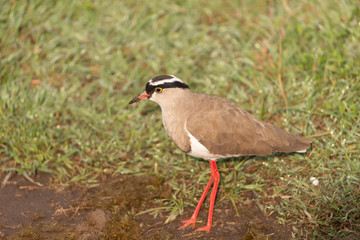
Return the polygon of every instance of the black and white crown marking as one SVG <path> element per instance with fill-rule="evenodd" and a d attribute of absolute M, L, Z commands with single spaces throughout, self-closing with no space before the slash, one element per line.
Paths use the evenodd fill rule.
<path fill-rule="evenodd" d="M 151 82 L 154 83 L 158 81 L 169 79 L 171 79 L 175 77 L 171 75 L 160 75 L 151 79 Z"/>
<path fill-rule="evenodd" d="M 188 88 L 189 90 L 189 86 L 186 84 L 180 79 L 172 75 L 160 75 L 150 80 L 146 85 L 146 92 L 151 95 L 156 87 L 165 88 Z"/>

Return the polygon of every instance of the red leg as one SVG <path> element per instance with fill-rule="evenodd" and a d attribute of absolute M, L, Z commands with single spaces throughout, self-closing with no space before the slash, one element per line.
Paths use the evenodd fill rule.
<path fill-rule="evenodd" d="M 201 197 L 194 212 L 189 220 L 185 220 L 181 222 L 186 223 L 178 229 L 182 229 L 186 227 L 191 224 L 193 224 L 193 228 L 195 227 L 196 219 L 199 212 L 202 204 L 209 190 L 213 179 L 213 175 L 211 173 L 211 176 L 208 182 L 206 187 L 203 192 Z M 211 162 L 210 165 L 211 167 Z"/>
<path fill-rule="evenodd" d="M 195 231 L 205 231 L 209 233 L 212 225 L 212 218 L 214 206 L 217 190 L 219 183 L 220 179 L 220 175 L 217 168 L 216 161 L 210 161 L 211 171 L 211 178 L 214 179 L 214 182 L 212 191 L 210 197 L 210 205 L 209 209 L 208 220 L 206 226 L 200 228 Z"/>

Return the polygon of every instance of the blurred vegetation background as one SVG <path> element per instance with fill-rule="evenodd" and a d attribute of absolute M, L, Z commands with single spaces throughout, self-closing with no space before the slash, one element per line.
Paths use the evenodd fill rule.
<path fill-rule="evenodd" d="M 204 1 L 88 1 L 19 1 L 0 1 L 0 164 L 2 177 L 15 172 L 29 178 L 38 172 L 52 173 L 53 181 L 66 185 L 77 183 L 90 185 L 98 182 L 98 177 L 103 174 L 155 174 L 162 177 L 174 190 L 173 197 L 162 202 L 171 213 L 169 221 L 182 212 L 184 204 L 194 204 L 198 191 L 195 185 L 206 184 L 208 163 L 186 156 L 169 140 L 162 126 L 160 109 L 156 104 L 143 102 L 137 106 L 126 106 L 132 97 L 141 92 L 149 79 L 162 74 L 173 74 L 182 79 L 196 92 L 203 92 L 229 98 L 256 116 L 295 134 L 309 136 L 313 141 L 313 149 L 305 155 L 273 156 L 249 160 L 244 165 L 241 158 L 221 162 L 218 167 L 223 169 L 220 189 L 223 193 L 217 202 L 230 201 L 235 204 L 244 200 L 242 193 L 250 191 L 254 193 L 263 211 L 276 211 L 280 223 L 293 224 L 294 237 L 337 238 L 360 233 L 360 177 L 359 144 L 360 42 L 360 4 L 357 0 L 329 1 L 314 0 L 292 1 L 284 0 Z M 260 204 L 263 199 L 277 199 L 277 204 Z M 319 180 L 319 185 L 312 185 L 311 176 Z M 249 167 L 256 167 L 257 171 L 242 171 Z"/>

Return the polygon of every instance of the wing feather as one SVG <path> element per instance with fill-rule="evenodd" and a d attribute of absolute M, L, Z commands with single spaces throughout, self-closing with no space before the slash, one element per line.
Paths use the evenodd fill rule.
<path fill-rule="evenodd" d="M 194 100 L 199 106 L 194 109 L 200 109 L 200 111 L 191 113 L 186 120 L 187 124 L 187 130 L 202 144 L 208 149 L 210 153 L 217 155 L 230 155 L 234 156 L 245 155 L 266 155 L 275 152 L 294 152 L 306 149 L 310 146 L 311 142 L 301 137 L 293 135 L 268 123 L 258 120 L 250 114 L 234 103 L 226 99 L 204 94 L 193 94 Z"/>

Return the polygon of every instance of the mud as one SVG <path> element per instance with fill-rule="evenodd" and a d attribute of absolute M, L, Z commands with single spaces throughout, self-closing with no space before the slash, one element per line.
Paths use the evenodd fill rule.
<path fill-rule="evenodd" d="M 236 214 L 234 208 L 230 202 L 223 202 L 215 205 L 213 226 L 210 233 L 197 232 L 190 228 L 183 230 L 177 229 L 182 225 L 181 220 L 188 219 L 192 213 L 192 208 L 186 209 L 184 214 L 168 224 L 163 224 L 170 213 L 160 212 L 155 219 L 151 213 L 138 215 L 136 214 L 150 208 L 162 207 L 156 203 L 155 199 L 170 199 L 172 192 L 166 181 L 155 176 L 143 175 L 128 175 L 106 176 L 98 186 L 90 188 L 80 186 L 65 188 L 50 182 L 51 177 L 45 174 L 40 174 L 33 179 L 45 185 L 42 188 L 31 183 L 22 176 L 14 175 L 0 191 L 0 239 L 101 239 L 221 239 L 242 239 L 246 240 L 265 239 L 291 239 L 290 228 L 276 223 L 274 216 L 265 216 L 256 205 L 248 204 L 238 205 L 239 215 Z M 206 223 L 207 215 L 207 207 L 200 211 L 196 228 Z"/>

